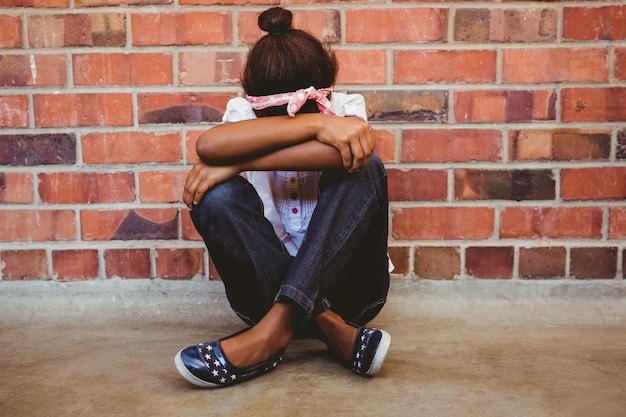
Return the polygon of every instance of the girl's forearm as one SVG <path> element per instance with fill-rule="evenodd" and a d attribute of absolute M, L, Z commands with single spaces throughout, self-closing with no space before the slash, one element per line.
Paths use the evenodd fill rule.
<path fill-rule="evenodd" d="M 318 132 L 323 126 L 325 118 L 330 116 L 318 114 L 299 114 L 298 117 L 292 118 L 284 116 L 267 117 L 221 124 L 210 129 L 201 135 L 196 145 L 196 150 L 199 156 L 204 162 L 214 165 L 227 165 L 257 158 L 275 151 L 315 139 Z"/>
<path fill-rule="evenodd" d="M 274 170 L 297 171 L 319 171 L 343 168 L 341 156 L 335 148 L 317 141 L 308 141 L 303 143 L 278 150 L 237 164 L 241 171 L 270 171 Z"/>

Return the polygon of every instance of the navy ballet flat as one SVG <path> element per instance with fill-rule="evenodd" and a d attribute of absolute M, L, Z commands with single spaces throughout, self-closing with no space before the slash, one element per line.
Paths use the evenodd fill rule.
<path fill-rule="evenodd" d="M 208 342 L 188 347 L 180 351 L 175 357 L 176 368 L 183 378 L 192 384 L 204 388 L 214 388 L 231 386 L 270 372 L 276 368 L 283 358 L 284 350 L 265 361 L 250 367 L 236 367 L 228 361 L 221 348 L 220 341 Z"/>
<path fill-rule="evenodd" d="M 354 372 L 361 375 L 367 375 L 371 376 L 377 374 L 380 370 L 387 354 L 391 339 L 390 335 L 386 332 L 380 329 L 365 327 L 359 327 L 353 350 L 351 367 Z"/>

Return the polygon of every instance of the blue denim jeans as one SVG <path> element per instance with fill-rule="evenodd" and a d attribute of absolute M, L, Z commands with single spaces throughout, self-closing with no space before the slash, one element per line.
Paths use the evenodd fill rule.
<path fill-rule="evenodd" d="M 389 284 L 387 249 L 388 219 L 387 173 L 378 156 L 374 154 L 366 167 L 359 172 L 350 174 L 343 170 L 326 171 L 321 175 L 318 201 L 301 247 L 295 257 L 290 256 L 267 219 L 263 215 L 263 204 L 253 186 L 239 175 L 212 188 L 191 211 L 192 220 L 203 239 L 225 286 L 225 291 L 232 308 L 240 318 L 250 325 L 258 322 L 276 301 L 291 302 L 298 306 L 299 318 L 304 321 L 330 308 L 347 321 L 363 325 L 378 314 L 386 300 Z"/>

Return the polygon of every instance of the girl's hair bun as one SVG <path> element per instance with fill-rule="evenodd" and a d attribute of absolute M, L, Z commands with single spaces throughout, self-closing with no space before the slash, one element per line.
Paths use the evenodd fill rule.
<path fill-rule="evenodd" d="M 286 32 L 291 28 L 293 15 L 291 11 L 285 9 L 280 7 L 273 7 L 261 13 L 258 18 L 258 25 L 262 30 L 271 34 L 281 34 Z"/>

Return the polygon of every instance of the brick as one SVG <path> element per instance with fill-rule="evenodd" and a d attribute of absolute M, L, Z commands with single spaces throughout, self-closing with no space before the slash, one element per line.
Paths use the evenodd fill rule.
<path fill-rule="evenodd" d="M 580 247 L 571 249 L 570 260 L 570 275 L 575 278 L 584 279 L 612 279 L 616 278 L 617 268 L 617 248 L 613 247 Z"/>
<path fill-rule="evenodd" d="M 565 39 L 578 40 L 611 40 L 626 39 L 626 6 L 620 5 L 618 6 L 611 6 L 587 8 L 583 7 L 567 7 L 564 9 L 563 28 L 563 36 Z"/>
<path fill-rule="evenodd" d="M 74 85 L 90 85 L 99 86 L 122 85 L 170 85 L 173 79 L 172 68 L 172 55 L 163 53 L 133 53 L 127 54 L 115 53 L 107 54 L 76 54 L 72 55 Z"/>
<path fill-rule="evenodd" d="M 293 16 L 292 27 L 306 31 L 318 39 L 327 44 L 339 42 L 341 37 L 340 15 L 338 10 L 292 10 Z M 252 44 L 259 40 L 265 33 L 258 26 L 258 16 L 261 12 L 240 12 L 238 19 L 238 25 L 239 41 L 245 44 Z"/>
<path fill-rule="evenodd" d="M 228 44 L 232 42 L 231 14 L 224 12 L 206 12 L 197 11 L 187 13 L 131 14 L 131 29 L 133 46 L 180 45 L 207 45 Z"/>
<path fill-rule="evenodd" d="M 385 84 L 387 77 L 387 63 L 386 52 L 383 50 L 372 49 L 364 50 L 352 50 L 343 49 L 334 51 L 340 64 L 337 79 L 337 84 Z"/>
<path fill-rule="evenodd" d="M 609 238 L 614 239 L 621 239 L 626 238 L 626 207 L 611 207 L 609 210 Z"/>
<path fill-rule="evenodd" d="M 221 277 L 218 272 L 213 260 L 210 256 L 209 259 L 209 271 L 208 275 L 209 281 L 221 281 Z"/>
<path fill-rule="evenodd" d="M 186 240 L 195 241 L 200 241 L 203 239 L 197 231 L 192 221 L 188 210 L 181 210 L 182 237 L 182 239 Z"/>
<path fill-rule="evenodd" d="M 147 171 L 139 173 L 140 202 L 144 203 L 168 202 L 167 203 L 181 202 L 184 187 L 187 174 L 187 170 L 183 171 Z"/>
<path fill-rule="evenodd" d="M 152 278 L 151 268 L 150 249 L 107 249 L 104 254 L 106 277 L 111 278 L 117 277 L 122 278 Z"/>
<path fill-rule="evenodd" d="M 23 46 L 22 29 L 22 20 L 21 16 L 0 15 L 0 48 L 20 48 Z"/>
<path fill-rule="evenodd" d="M 561 170 L 561 197 L 565 200 L 620 200 L 626 198 L 626 167 L 602 167 L 598 168 L 570 168 Z"/>
<path fill-rule="evenodd" d="M 17 241 L 62 241 L 75 240 L 76 234 L 75 213 L 71 210 L 0 210 L 0 241 L 6 242 Z"/>
<path fill-rule="evenodd" d="M 455 91 L 455 103 L 454 114 L 457 122 L 515 122 L 555 120 L 556 116 L 555 110 L 556 96 L 555 91 L 543 90 L 530 91 L 504 90 L 478 90 L 474 91 Z"/>
<path fill-rule="evenodd" d="M 405 246 L 388 246 L 388 254 L 392 263 L 394 267 L 392 273 L 399 275 L 407 275 L 410 271 L 410 248 Z"/>
<path fill-rule="evenodd" d="M 181 139 L 179 133 L 173 132 L 159 134 L 146 132 L 112 132 L 110 133 L 93 133 L 84 135 L 82 139 L 83 161 L 87 164 L 127 164 L 150 163 L 179 163 L 182 159 Z"/>
<path fill-rule="evenodd" d="M 604 48 L 526 48 L 524 49 L 508 49 L 503 51 L 503 63 L 502 76 L 504 81 L 514 83 L 542 83 L 565 82 L 600 82 L 608 80 L 608 50 Z"/>
<path fill-rule="evenodd" d="M 195 276 L 204 274 L 204 261 L 203 263 L 204 250 L 200 248 L 183 248 L 179 249 L 157 249 L 155 257 L 156 261 L 156 276 L 160 278 L 169 279 L 190 279 Z"/>
<path fill-rule="evenodd" d="M 447 121 L 448 101 L 447 91 L 413 91 L 409 90 L 391 91 L 379 90 L 381 91 L 354 91 L 363 95 L 367 104 L 368 118 L 369 122 L 433 122 L 442 123 Z"/>
<path fill-rule="evenodd" d="M 501 239 L 544 238 L 564 239 L 569 238 L 577 238 L 598 239 L 602 237 L 602 210 L 597 207 L 507 207 L 502 211 L 500 237 Z"/>
<path fill-rule="evenodd" d="M 556 195 L 556 183 L 553 177 L 553 173 L 550 169 L 538 170 L 523 169 L 513 170 L 462 169 L 454 169 L 454 181 L 455 199 L 460 200 L 511 200 L 518 201 L 541 200 L 554 200 Z"/>
<path fill-rule="evenodd" d="M 121 47 L 126 45 L 126 18 L 124 14 L 93 13 L 95 14 L 38 15 L 28 17 L 28 34 L 30 46 L 37 48 L 52 48 L 76 46 L 109 47 Z"/>
<path fill-rule="evenodd" d="M 380 157 L 383 162 L 390 162 L 395 160 L 395 136 L 394 132 L 389 130 L 375 129 L 374 131 L 374 135 L 376 139 L 376 152 Z"/>
<path fill-rule="evenodd" d="M 73 134 L 45 134 L 23 135 L 19 134 L 13 135 L 0 135 L 0 165 L 21 166 L 52 165 L 70 165 L 76 163 L 76 140 Z"/>
<path fill-rule="evenodd" d="M 0 7 L 18 7 L 41 8 L 64 8 L 68 7 L 68 0 L 0 0 Z"/>
<path fill-rule="evenodd" d="M 2 280 L 45 280 L 49 278 L 48 275 L 47 258 L 45 250 L 11 250 L 0 252 L 0 261 L 3 263 L 2 274 Z"/>
<path fill-rule="evenodd" d="M 28 99 L 26 95 L 6 95 L 4 96 L 0 95 L 0 127 L 12 128 L 27 127 L 29 123 L 28 114 Z"/>
<path fill-rule="evenodd" d="M 239 83 L 245 60 L 245 53 L 238 51 L 188 51 L 179 54 L 178 80 L 181 85 L 234 85 Z"/>
<path fill-rule="evenodd" d="M 494 229 L 494 209 L 487 207 L 411 207 L 392 210 L 392 237 L 397 240 L 454 239 L 486 239 L 492 236 Z"/>
<path fill-rule="evenodd" d="M 609 121 L 626 121 L 626 87 L 612 87 L 602 88 L 599 87 L 595 88 L 565 88 L 562 92 L 562 121 L 596 122 Z"/>
<path fill-rule="evenodd" d="M 183 93 L 174 93 L 170 94 L 164 93 L 147 93 L 138 95 L 138 105 L 139 123 L 143 124 L 160 123 L 182 123 L 221 122 L 222 115 L 228 101 L 235 94 L 207 93 L 203 94 Z"/>
<path fill-rule="evenodd" d="M 416 275 L 421 278 L 430 279 L 442 279 L 449 280 L 453 279 L 460 274 L 461 264 L 459 247 L 432 247 L 420 246 L 415 249 L 415 255 L 414 270 Z"/>
<path fill-rule="evenodd" d="M 467 274 L 476 278 L 497 279 L 503 279 L 512 278 L 514 259 L 514 251 L 512 247 L 468 247 L 466 250 L 466 270 Z"/>
<path fill-rule="evenodd" d="M 135 191 L 134 174 L 130 172 L 94 173 L 73 172 L 65 172 L 61 173 L 39 173 L 39 194 L 42 202 L 50 204 L 91 204 L 98 203 L 131 202 L 135 199 Z"/>
<path fill-rule="evenodd" d="M 192 163 L 196 162 L 199 158 L 196 151 L 196 144 L 199 137 L 205 130 L 199 131 L 187 131 L 185 138 L 185 148 L 186 146 L 185 161 L 188 163 Z"/>
<path fill-rule="evenodd" d="M 564 161 L 577 160 L 581 161 L 590 160 L 606 160 L 610 157 L 611 145 L 611 135 L 609 131 L 598 131 L 579 129 L 559 129 L 555 130 L 513 130 L 509 132 L 509 159 L 516 161 L 545 160 L 555 160 Z"/>
<path fill-rule="evenodd" d="M 500 131 L 488 129 L 410 129 L 402 131 L 402 162 L 423 162 L 428 163 L 451 162 L 484 161 L 494 162 L 501 160 L 502 144 L 502 135 Z"/>
<path fill-rule="evenodd" d="M 85 93 L 83 94 L 36 94 L 33 98 L 35 121 L 37 127 L 64 127 L 87 126 L 131 126 L 133 122 L 132 98 L 130 93 Z"/>
<path fill-rule="evenodd" d="M 394 52 L 394 68 L 393 79 L 394 83 L 412 83 L 416 84 L 434 82 L 467 83 L 478 82 L 494 82 L 496 78 L 496 51 L 480 50 L 402 50 Z"/>
<path fill-rule="evenodd" d="M 364 9 L 345 11 L 346 43 L 381 43 L 404 42 L 437 42 L 446 40 L 448 11 L 444 9 L 426 8 Z"/>
<path fill-rule="evenodd" d="M 62 86 L 67 83 L 67 79 L 66 75 L 67 71 L 66 59 L 64 55 L 46 55 L 38 54 L 36 55 L 8 55 L 0 56 L 0 86 L 7 86 L 11 87 L 22 86 Z"/>
<path fill-rule="evenodd" d="M 278 0 L 215 0 L 179 0 L 179 4 L 184 5 L 245 5 L 270 5 L 272 4 L 277 5 L 281 2 Z"/>
<path fill-rule="evenodd" d="M 615 48 L 615 78 L 619 80 L 626 80 L 626 48 Z"/>
<path fill-rule="evenodd" d="M 159 5 L 172 4 L 173 0 L 75 0 L 76 7 L 87 7 L 110 6 L 115 6 L 138 5 L 144 6 L 151 5 Z"/>
<path fill-rule="evenodd" d="M 52 271 L 54 276 L 60 281 L 85 280 L 98 278 L 99 274 L 99 267 L 98 250 L 52 250 Z"/>
<path fill-rule="evenodd" d="M 539 247 L 537 248 L 520 248 L 519 263 L 519 274 L 520 278 L 533 279 L 560 278 L 564 278 L 566 270 L 566 249 L 561 247 Z"/>
<path fill-rule="evenodd" d="M 33 202 L 33 175 L 29 173 L 24 173 L 0 172 L 0 204 L 11 204 L 20 203 L 24 204 Z"/>
<path fill-rule="evenodd" d="M 480 43 L 487 42 L 513 43 L 520 42 L 551 42 L 556 40 L 558 12 L 552 9 L 458 9 L 454 17 L 454 40 L 464 42 Z"/>
<path fill-rule="evenodd" d="M 443 170 L 409 169 L 391 169 L 387 170 L 389 186 L 389 199 L 392 201 L 422 201 L 445 200 L 447 196 L 447 172 Z"/>
<path fill-rule="evenodd" d="M 616 157 L 619 161 L 620 160 L 626 159 L 626 129 L 621 129 L 623 130 L 618 131 L 617 138 Z"/>
<path fill-rule="evenodd" d="M 90 241 L 109 240 L 143 240 L 160 239 L 165 240 L 176 239 L 178 234 L 178 211 L 174 209 L 151 209 L 113 210 L 84 210 L 80 212 L 81 229 L 82 239 Z"/>

